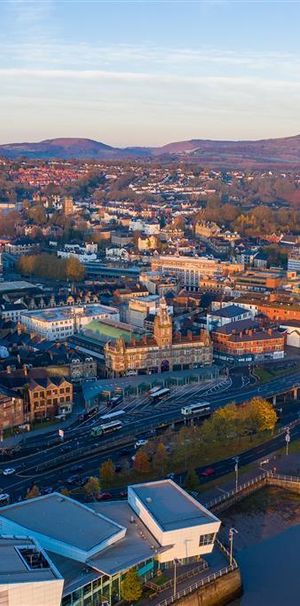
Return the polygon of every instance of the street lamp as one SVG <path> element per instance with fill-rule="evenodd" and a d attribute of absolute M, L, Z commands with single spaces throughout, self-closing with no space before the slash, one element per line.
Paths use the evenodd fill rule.
<path fill-rule="evenodd" d="M 290 454 L 289 453 L 289 444 L 291 439 L 290 434 L 290 429 L 288 428 L 287 427 L 285 436 L 286 446 L 286 455 Z"/>
<path fill-rule="evenodd" d="M 237 493 L 238 487 L 238 482 L 239 464 L 239 456 L 237 456 L 233 459 L 235 463 L 234 467 L 235 475 L 235 489 Z"/>
<path fill-rule="evenodd" d="M 174 587 L 174 593 L 173 591 L 174 598 L 175 598 L 177 591 L 177 564 L 178 562 L 175 558 L 174 560 L 174 579 L 173 583 Z"/>
<path fill-rule="evenodd" d="M 238 534 L 238 531 L 233 527 L 232 526 L 229 530 L 229 537 L 230 555 L 230 566 L 232 566 L 233 560 L 233 538 L 234 534 Z"/>

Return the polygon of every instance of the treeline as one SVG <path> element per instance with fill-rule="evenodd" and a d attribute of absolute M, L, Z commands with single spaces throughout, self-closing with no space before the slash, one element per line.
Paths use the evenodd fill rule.
<path fill-rule="evenodd" d="M 61 259 L 51 254 L 44 253 L 39 255 L 30 255 L 21 257 L 18 262 L 17 267 L 19 272 L 23 275 L 32 275 L 55 280 L 61 280 L 80 281 L 84 278 L 85 272 L 84 267 L 77 258 L 73 257 Z"/>

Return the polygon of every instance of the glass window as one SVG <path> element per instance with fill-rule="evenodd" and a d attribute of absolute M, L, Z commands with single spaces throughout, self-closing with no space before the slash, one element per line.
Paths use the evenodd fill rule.
<path fill-rule="evenodd" d="M 210 534 L 201 535 L 200 537 L 199 546 L 203 546 L 212 544 L 214 540 L 215 535 L 214 533 L 210 533 Z"/>

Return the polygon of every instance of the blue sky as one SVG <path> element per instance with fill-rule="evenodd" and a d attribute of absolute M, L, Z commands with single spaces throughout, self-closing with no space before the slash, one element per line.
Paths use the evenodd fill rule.
<path fill-rule="evenodd" d="M 90 137 L 114 145 L 158 145 L 177 140 L 193 138 L 227 139 L 276 137 L 300 133 L 300 2 L 239 0 L 174 1 L 28 0 L 0 0 L 0 142 L 38 140 L 62 136 Z"/>

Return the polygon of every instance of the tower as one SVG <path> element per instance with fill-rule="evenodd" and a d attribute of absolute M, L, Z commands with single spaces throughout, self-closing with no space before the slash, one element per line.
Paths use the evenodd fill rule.
<path fill-rule="evenodd" d="M 159 309 L 154 321 L 154 337 L 158 346 L 161 348 L 166 348 L 172 346 L 172 321 L 171 317 L 168 312 L 166 301 L 163 296 L 160 300 Z"/>
<path fill-rule="evenodd" d="M 64 198 L 63 205 L 63 211 L 65 216 L 68 216 L 73 214 L 74 208 L 73 203 L 73 199 L 71 196 L 67 196 Z"/>

